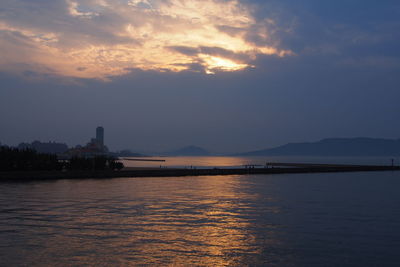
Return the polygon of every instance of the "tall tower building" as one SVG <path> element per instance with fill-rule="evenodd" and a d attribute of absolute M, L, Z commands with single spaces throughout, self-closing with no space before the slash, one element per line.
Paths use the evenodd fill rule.
<path fill-rule="evenodd" d="M 96 128 L 96 139 L 99 145 L 100 143 L 101 147 L 104 147 L 104 128 L 100 126 Z"/>

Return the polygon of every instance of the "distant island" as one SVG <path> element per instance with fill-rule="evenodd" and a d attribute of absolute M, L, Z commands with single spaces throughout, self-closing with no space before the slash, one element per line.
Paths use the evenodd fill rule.
<path fill-rule="evenodd" d="M 273 148 L 260 150 L 238 154 L 238 156 L 400 156 L 400 139 L 384 139 L 360 137 L 358 138 L 334 138 L 324 139 L 317 142 L 293 143 L 289 143 L 285 145 Z"/>
<path fill-rule="evenodd" d="M 162 155 L 169 156 L 209 156 L 210 154 L 210 152 L 200 147 L 194 146 L 187 146 L 180 149 L 172 151 L 170 151 L 162 153 Z"/>

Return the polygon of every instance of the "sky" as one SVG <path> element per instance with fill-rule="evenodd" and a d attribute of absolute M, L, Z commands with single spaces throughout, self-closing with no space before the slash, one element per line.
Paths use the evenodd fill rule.
<path fill-rule="evenodd" d="M 39 0 L 2 0 L 0 4 L 0 143 L 10 145 L 37 140 L 65 142 L 70 146 L 87 143 L 95 134 L 95 127 L 102 125 L 105 129 L 105 142 L 111 150 L 129 149 L 141 152 L 159 152 L 195 144 L 216 153 L 234 153 L 272 147 L 291 142 L 307 142 L 333 137 L 357 137 L 400 138 L 400 50 L 400 1 L 345 0 L 331 1 L 309 0 Z"/>

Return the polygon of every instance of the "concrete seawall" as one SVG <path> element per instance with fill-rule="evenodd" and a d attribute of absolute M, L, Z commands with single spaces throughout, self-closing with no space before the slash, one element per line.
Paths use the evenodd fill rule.
<path fill-rule="evenodd" d="M 174 169 L 170 168 L 150 169 L 130 169 L 118 171 L 69 171 L 65 172 L 59 171 L 32 171 L 10 172 L 0 172 L 0 181 L 18 181 L 41 180 L 68 179 L 92 179 L 134 177 L 172 177 L 195 176 L 209 176 L 232 175 L 244 175 L 248 174 L 253 175 L 279 174 L 312 173 L 347 172 L 361 172 L 384 171 L 400 171 L 400 167 L 396 166 L 370 166 L 348 165 L 332 165 L 326 164 L 322 165 L 302 164 L 281 164 L 277 163 L 267 168 L 223 168 L 201 169 Z M 271 167 L 273 166 L 287 166 L 285 167 Z"/>

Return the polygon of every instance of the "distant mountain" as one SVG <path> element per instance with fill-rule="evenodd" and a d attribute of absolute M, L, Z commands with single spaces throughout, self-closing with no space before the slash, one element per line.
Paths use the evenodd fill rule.
<path fill-rule="evenodd" d="M 324 139 L 318 142 L 304 143 L 291 143 L 274 148 L 255 151 L 239 154 L 242 156 L 400 156 L 400 139 L 395 140 L 389 139 L 363 138 L 333 138 L 329 139 Z"/>
<path fill-rule="evenodd" d="M 200 147 L 194 146 L 188 146 L 177 150 L 164 153 L 162 154 L 169 156 L 206 156 L 210 155 L 210 152 Z"/>

